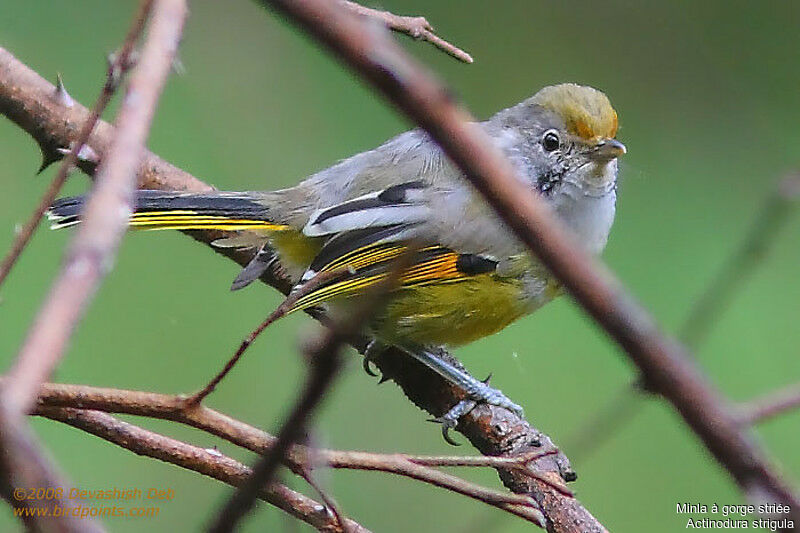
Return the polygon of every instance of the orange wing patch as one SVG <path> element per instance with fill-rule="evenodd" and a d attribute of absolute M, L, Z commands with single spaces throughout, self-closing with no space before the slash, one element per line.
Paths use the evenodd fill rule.
<path fill-rule="evenodd" d="M 358 295 L 389 276 L 394 260 L 407 250 L 407 246 L 397 243 L 366 246 L 349 253 L 329 263 L 319 272 L 329 272 L 344 268 L 351 268 L 354 273 L 343 279 L 338 279 L 317 288 L 297 300 L 289 312 L 305 309 L 335 298 L 344 298 Z M 487 259 L 484 268 L 476 269 L 473 265 L 463 266 L 462 255 L 440 246 L 432 246 L 418 250 L 414 258 L 415 262 L 401 273 L 398 284 L 400 289 L 404 289 L 434 284 L 455 283 L 469 279 L 478 274 L 485 274 L 494 268 L 495 263 Z"/>

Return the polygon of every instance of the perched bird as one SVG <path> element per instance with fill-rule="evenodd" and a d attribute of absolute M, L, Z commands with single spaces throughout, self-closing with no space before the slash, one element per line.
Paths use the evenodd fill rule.
<path fill-rule="evenodd" d="M 413 129 L 374 149 L 354 156 L 308 178 L 292 188 L 275 191 L 189 193 L 139 190 L 130 224 L 135 229 L 220 230 L 236 232 L 216 245 L 259 248 L 258 254 L 236 279 L 232 288 L 241 288 L 260 276 L 274 257 L 299 288 L 319 274 L 339 270 L 345 273 L 317 284 L 291 304 L 290 312 L 320 305 L 333 311 L 347 306 L 388 275 L 401 256 L 408 256 L 386 303 L 367 327 L 374 340 L 366 356 L 387 345 L 395 345 L 467 391 L 469 398 L 522 412 L 520 408 L 501 393 L 440 358 L 439 348 L 463 345 L 499 331 L 518 318 L 531 313 L 561 293 L 558 281 L 530 254 L 425 132 Z M 590 253 L 602 252 L 615 215 L 617 158 L 627 150 L 616 138 L 618 117 L 605 94 L 593 88 L 569 83 L 545 87 L 531 97 L 479 124 L 516 168 L 521 179 L 548 202 L 555 213 Z M 78 224 L 83 197 L 60 199 L 49 210 L 55 228 Z M 456 406 L 442 419 L 452 427 L 464 410 Z"/>

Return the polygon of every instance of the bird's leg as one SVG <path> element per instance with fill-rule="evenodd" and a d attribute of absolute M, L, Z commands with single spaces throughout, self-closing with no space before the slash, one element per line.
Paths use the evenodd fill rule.
<path fill-rule="evenodd" d="M 449 429 L 454 428 L 461 417 L 469 412 L 479 403 L 484 403 L 504 408 L 515 413 L 519 416 L 523 416 L 523 409 L 508 398 L 499 390 L 489 387 L 488 380 L 481 381 L 473 377 L 466 371 L 447 361 L 438 353 L 426 348 L 417 346 L 404 346 L 401 348 L 410 355 L 452 383 L 465 391 L 467 398 L 459 402 L 441 417 L 436 419 L 442 426 L 444 437 L 449 443 L 453 443 L 448 434 Z"/>

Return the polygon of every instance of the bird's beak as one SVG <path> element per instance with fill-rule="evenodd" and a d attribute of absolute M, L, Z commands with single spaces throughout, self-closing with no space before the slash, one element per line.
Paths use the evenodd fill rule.
<path fill-rule="evenodd" d="M 614 139 L 602 139 L 593 147 L 589 155 L 591 159 L 606 162 L 625 154 L 627 150 L 624 144 Z"/>

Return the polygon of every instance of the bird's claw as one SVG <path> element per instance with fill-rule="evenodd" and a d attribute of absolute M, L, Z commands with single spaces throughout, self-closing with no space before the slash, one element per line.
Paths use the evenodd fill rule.
<path fill-rule="evenodd" d="M 385 346 L 376 340 L 369 341 L 369 343 L 363 353 L 362 367 L 367 374 L 373 377 L 379 377 L 380 373 L 373 370 L 374 360 L 385 350 Z"/>
<path fill-rule="evenodd" d="M 372 369 L 372 360 L 365 355 L 362 361 L 362 366 L 364 370 L 369 376 L 374 377 L 378 377 L 380 374 Z"/>
<path fill-rule="evenodd" d="M 476 401 L 469 399 L 465 399 L 460 401 L 446 413 L 439 417 L 429 419 L 429 421 L 440 424 L 443 438 L 449 444 L 460 447 L 460 443 L 454 440 L 450 434 L 450 430 L 455 429 L 460 418 L 472 410 L 477 405 Z"/>
<path fill-rule="evenodd" d="M 450 435 L 450 430 L 456 427 L 461 417 L 467 414 L 475 408 L 479 404 L 483 403 L 504 408 L 514 413 L 519 417 L 523 417 L 524 413 L 522 407 L 513 402 L 498 390 L 490 388 L 486 384 L 491 376 L 481 383 L 485 386 L 479 389 L 468 391 L 469 397 L 465 399 L 461 400 L 442 416 L 429 420 L 441 424 L 442 433 L 444 440 L 450 444 L 455 446 L 460 445 Z"/>

